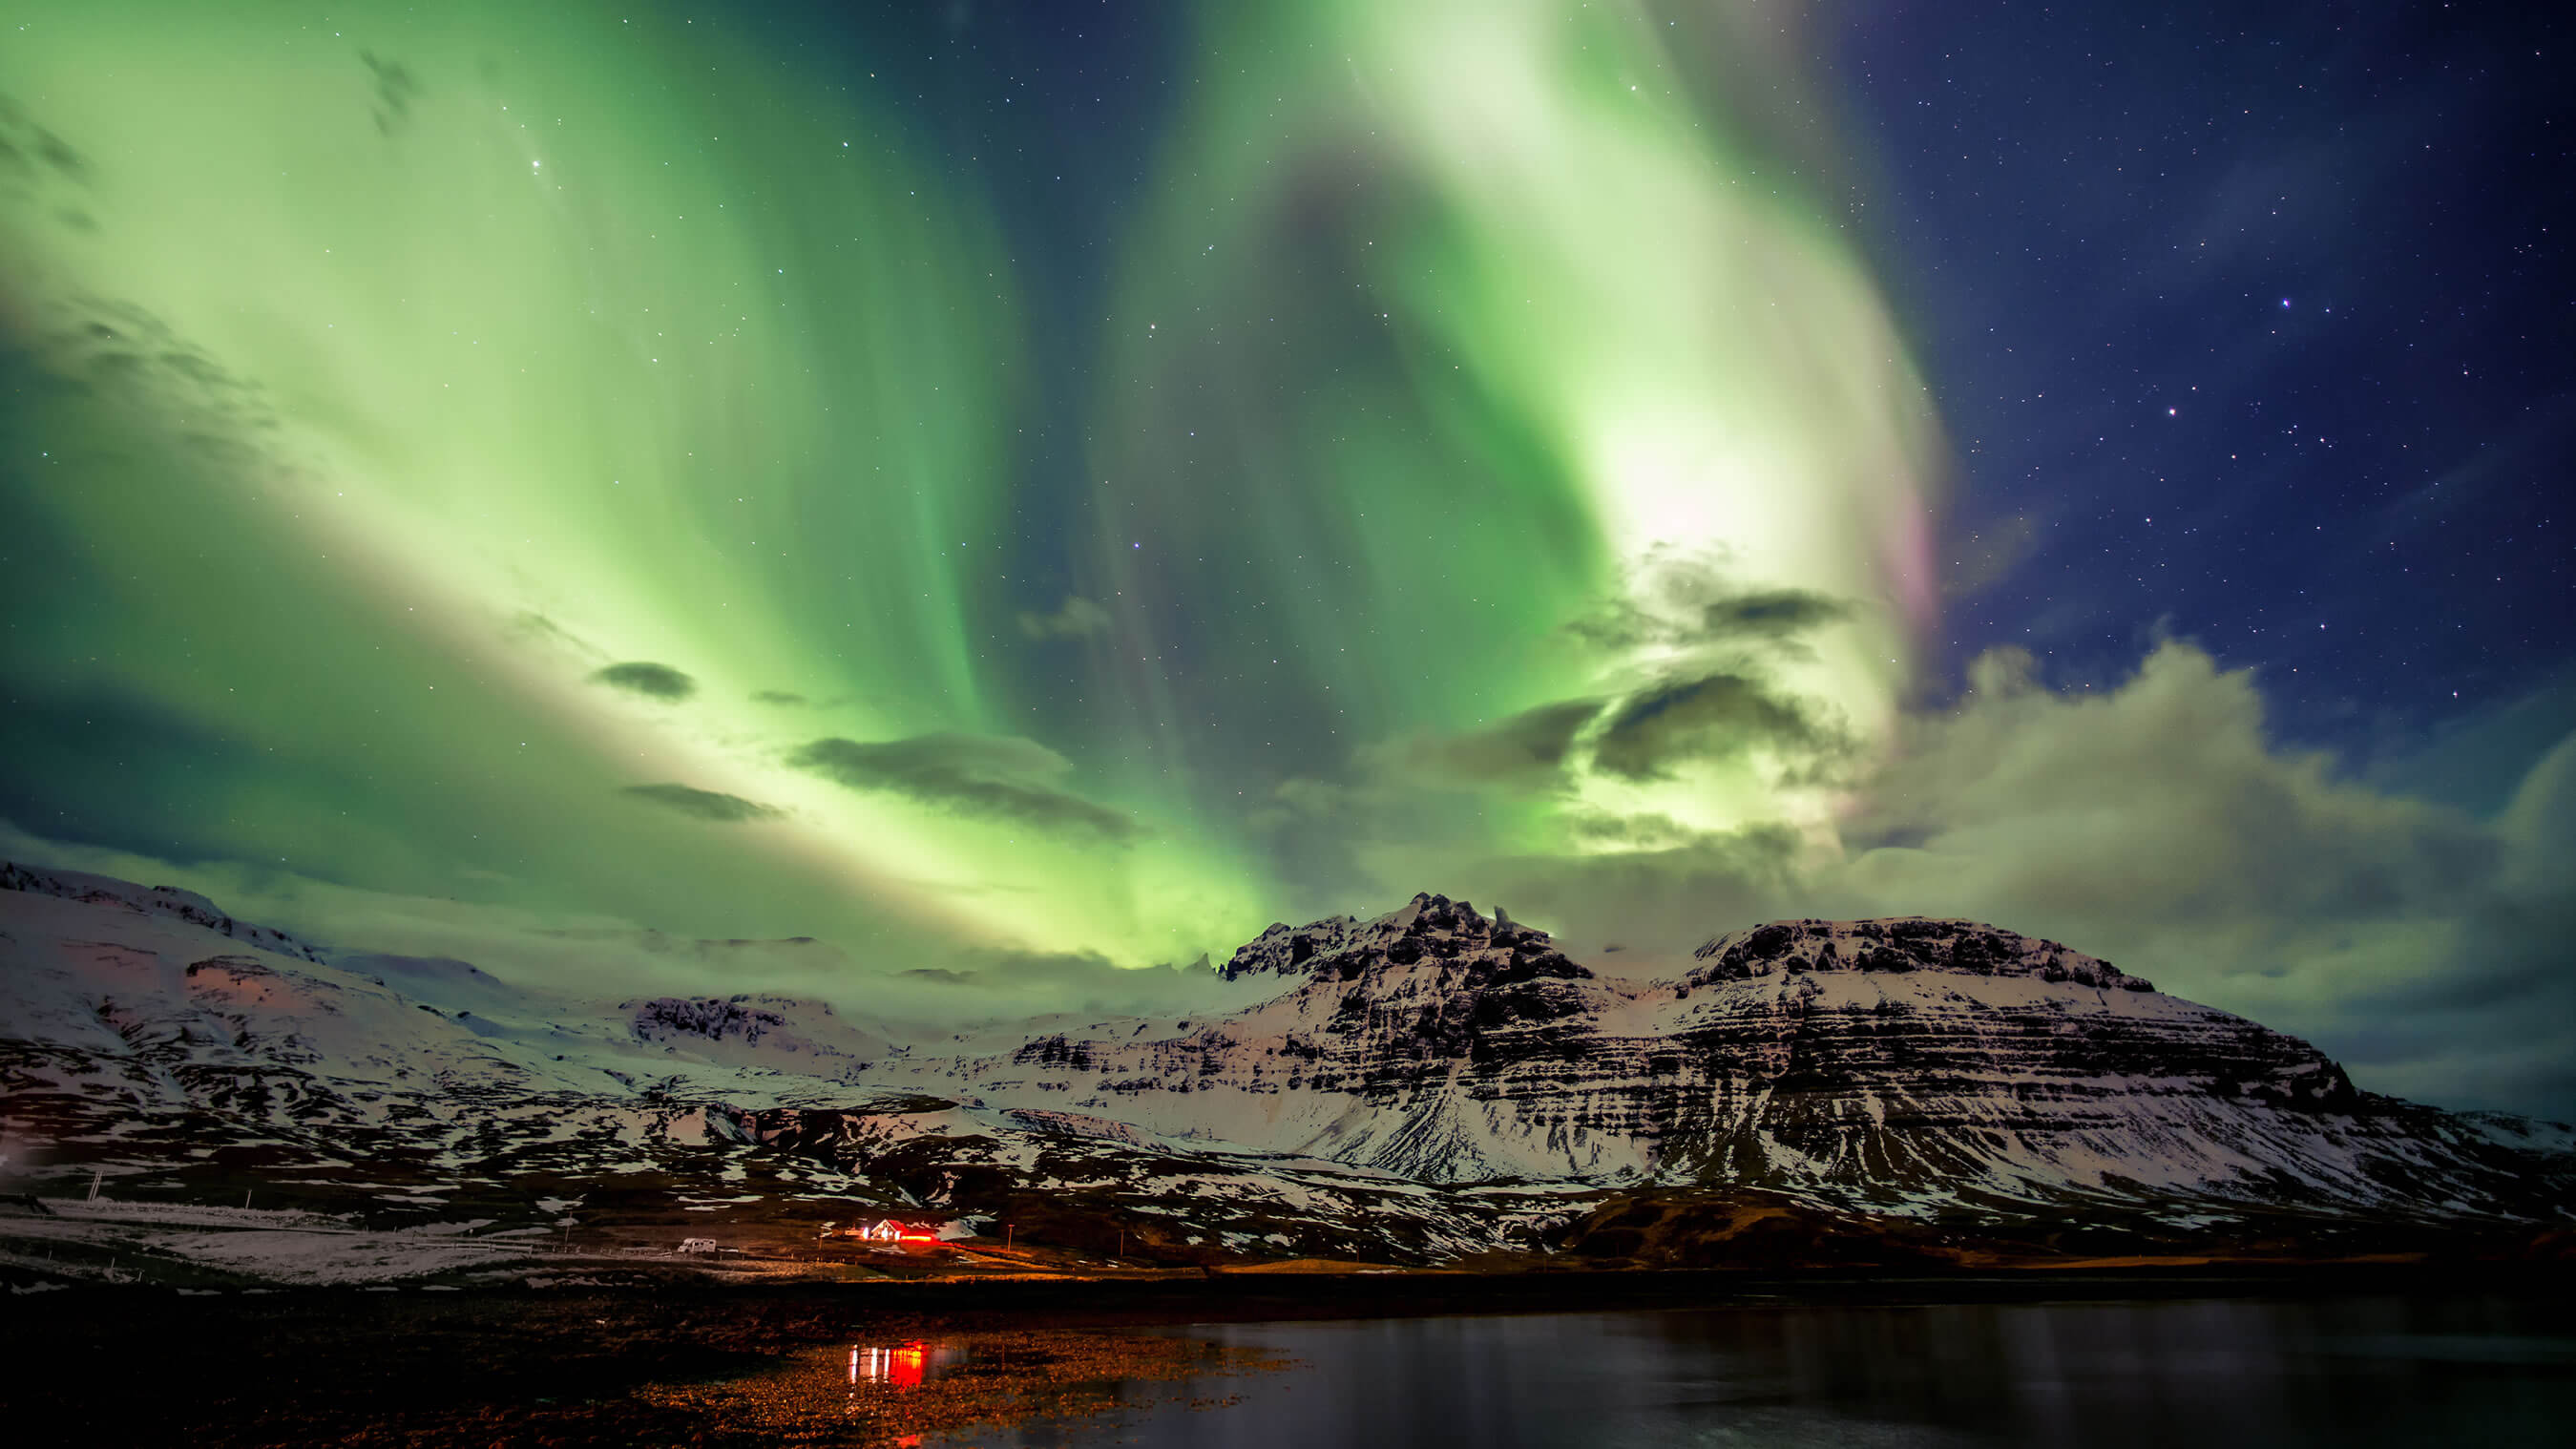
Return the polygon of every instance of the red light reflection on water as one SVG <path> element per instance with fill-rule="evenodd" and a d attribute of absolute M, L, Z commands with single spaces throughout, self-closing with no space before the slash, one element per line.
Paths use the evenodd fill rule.
<path fill-rule="evenodd" d="M 916 1340 L 893 1346 L 852 1346 L 847 1372 L 850 1384 L 881 1383 L 900 1389 L 916 1388 L 963 1358 L 963 1350 L 949 1345 L 935 1345 Z"/>

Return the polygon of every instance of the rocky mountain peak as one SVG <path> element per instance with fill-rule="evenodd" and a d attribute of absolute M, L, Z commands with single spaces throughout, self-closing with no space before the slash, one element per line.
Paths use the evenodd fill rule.
<path fill-rule="evenodd" d="M 1591 974 L 1554 951 L 1547 932 L 1515 923 L 1498 907 L 1491 919 L 1477 912 L 1470 902 L 1420 892 L 1401 908 L 1364 922 L 1352 916 L 1331 917 L 1294 928 L 1278 922 L 1238 950 L 1221 971 L 1227 981 L 1255 974 L 1351 979 L 1376 966 L 1410 967 L 1425 961 L 1448 962 L 1487 957 L 1506 958 L 1520 964 L 1545 963 L 1536 974 L 1587 977 Z"/>
<path fill-rule="evenodd" d="M 1964 920 L 1903 917 L 1846 921 L 1810 919 L 1779 921 L 1714 937 L 1693 953 L 1703 964 L 1683 978 L 1687 988 L 1777 974 L 1837 971 L 1904 973 L 1919 970 L 1983 976 L 2018 976 L 2104 988 L 2146 992 L 2155 989 L 2149 981 L 2119 971 L 2110 962 L 2078 953 L 2056 943 Z"/>

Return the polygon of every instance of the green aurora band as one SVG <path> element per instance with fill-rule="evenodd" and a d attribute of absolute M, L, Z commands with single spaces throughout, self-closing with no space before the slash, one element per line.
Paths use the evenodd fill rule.
<path fill-rule="evenodd" d="M 1101 489 L 1101 587 L 1126 604 L 1112 645 L 1135 737 L 1199 740 L 1153 764 L 1306 813 L 1347 814 L 1349 796 L 1311 788 L 1351 748 L 1412 779 L 1500 743 L 1553 768 L 1512 770 L 1450 801 L 1455 827 L 1378 850 L 1326 897 L 1465 878 L 1480 856 L 1630 849 L 1777 826 L 1832 855 L 1837 781 L 1886 737 L 1933 603 L 1926 493 L 1939 451 L 1928 398 L 1859 259 L 1751 135 L 1778 127 L 1728 111 L 1731 95 L 1782 96 L 1796 40 L 1752 13 L 1519 0 L 1323 1 L 1217 9 L 1197 73 L 1228 78 L 1183 125 L 1161 219 L 1137 252 L 1115 322 Z M 1732 689 L 1687 695 L 1714 734 L 1640 768 L 1604 769 L 1622 713 L 1717 679 Z M 1231 715 L 1167 679 L 1174 655 L 1230 661 Z M 1286 852 L 1285 873 L 1351 822 L 1327 819 Z M 1712 629 L 1713 613 L 1795 627 Z"/>
<path fill-rule="evenodd" d="M 1649 4 L 1283 2 L 1208 6 L 1197 96 L 1167 144 L 1153 205 L 1123 246 L 1091 383 L 1033 375 L 1006 243 L 975 189 L 906 154 L 900 126 L 773 41 L 648 6 L 100 4 L 43 17 L 0 56 L 0 522 L 8 526 L 7 749 L 83 813 L 3 801 L 26 832 L 705 935 L 826 934 L 905 962 L 957 951 L 1092 951 L 1129 965 L 1222 951 L 1293 907 L 1357 908 L 1476 857 L 1635 849 L 1662 836 L 1780 828 L 1830 852 L 1839 774 L 1889 730 L 1930 605 L 1926 490 L 1939 449 L 1923 391 L 1857 256 L 1755 137 L 1796 134 L 1727 100 L 1752 75 L 1779 96 L 1786 38 Z M 1000 568 L 1028 479 L 1014 417 L 1077 384 L 1094 443 L 1055 574 L 1082 581 L 1061 611 Z M 1324 848 L 1335 811 L 1411 770 L 1413 835 Z M 1079 706 L 1032 683 L 1073 673 Z"/>

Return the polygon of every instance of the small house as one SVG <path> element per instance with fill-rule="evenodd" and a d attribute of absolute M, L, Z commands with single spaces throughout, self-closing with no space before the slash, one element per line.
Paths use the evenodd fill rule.
<path fill-rule="evenodd" d="M 720 1251 L 717 1241 L 711 1238 L 692 1237 L 681 1240 L 677 1252 L 686 1255 L 713 1255 Z"/>
<path fill-rule="evenodd" d="M 885 1218 L 862 1222 L 849 1230 L 851 1235 L 870 1242 L 891 1244 L 936 1242 L 942 1239 L 945 1222 L 930 1218 L 910 1217 L 906 1218 Z"/>

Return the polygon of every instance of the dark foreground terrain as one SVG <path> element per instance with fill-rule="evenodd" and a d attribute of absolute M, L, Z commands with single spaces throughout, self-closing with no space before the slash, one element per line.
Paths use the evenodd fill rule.
<path fill-rule="evenodd" d="M 448 1293 L 341 1289 L 195 1295 L 137 1286 L 72 1289 L 0 1299 L 0 1398 L 9 1424 L 70 1426 L 40 1442 L 99 1444 L 612 1445 L 898 1444 L 970 1426 L 1072 1421 L 1209 1384 L 1286 1368 L 1278 1358 L 1169 1330 L 1173 1325 L 1738 1306 L 2482 1295 L 2565 1304 L 2576 1275 L 2561 1265 L 2345 1264 L 2244 1269 L 2181 1266 L 1911 1277 L 1832 1271 L 1770 1276 L 1735 1273 L 1266 1275 L 1142 1281 L 898 1282 L 716 1289 L 673 1279 L 619 1287 Z"/>

